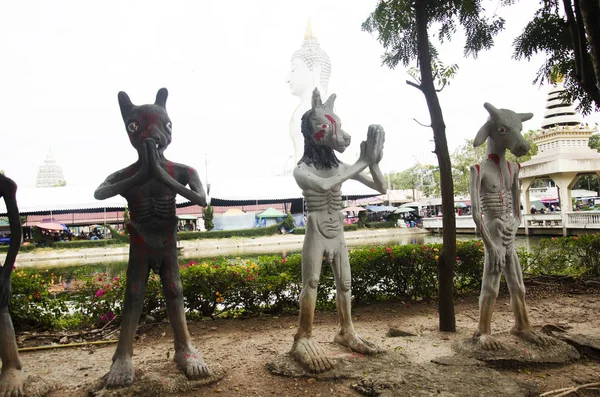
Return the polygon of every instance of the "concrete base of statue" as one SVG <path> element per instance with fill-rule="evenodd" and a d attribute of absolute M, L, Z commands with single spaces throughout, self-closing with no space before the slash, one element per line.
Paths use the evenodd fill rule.
<path fill-rule="evenodd" d="M 453 350 L 461 355 L 485 362 L 491 364 L 504 367 L 512 367 L 525 365 L 548 364 L 564 364 L 580 358 L 579 352 L 572 346 L 560 340 L 556 340 L 556 344 L 548 346 L 540 346 L 523 340 L 508 333 L 502 333 L 500 334 L 494 334 L 494 339 L 502 344 L 503 349 L 499 350 L 484 350 L 477 344 L 473 338 L 462 339 L 455 342 L 452 346 Z"/>
<path fill-rule="evenodd" d="M 137 396 L 161 396 L 176 393 L 184 393 L 219 382 L 225 376 L 225 372 L 221 366 L 213 363 L 208 363 L 212 372 L 212 376 L 198 380 L 190 381 L 185 376 L 176 366 L 175 362 L 166 362 L 161 360 L 140 365 L 143 369 L 136 369 L 134 382 L 131 386 L 119 388 L 109 389 L 104 388 L 108 377 L 108 373 L 93 384 L 87 395 L 96 397 Z"/>

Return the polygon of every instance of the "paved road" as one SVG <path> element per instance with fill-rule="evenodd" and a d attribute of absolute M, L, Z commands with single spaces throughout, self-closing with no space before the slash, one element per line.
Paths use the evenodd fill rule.
<path fill-rule="evenodd" d="M 301 251 L 304 235 L 289 234 L 263 237 L 246 238 L 205 239 L 182 241 L 180 243 L 181 254 L 185 258 L 194 258 L 227 255 L 238 256 L 250 254 L 296 252 Z M 128 261 L 128 246 L 116 247 L 108 247 L 73 249 L 38 249 L 34 251 L 20 253 L 17 258 L 16 265 L 29 267 L 46 266 L 58 266 L 78 264 L 90 264 L 103 262 L 122 261 Z M 422 243 L 427 232 L 420 229 L 392 228 L 394 229 L 365 229 L 345 233 L 347 246 L 357 246 L 375 243 L 393 242 L 402 244 L 411 243 Z"/>

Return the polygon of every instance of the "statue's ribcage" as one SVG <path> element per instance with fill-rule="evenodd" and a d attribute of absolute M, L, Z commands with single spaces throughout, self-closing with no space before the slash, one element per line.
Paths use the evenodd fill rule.
<path fill-rule="evenodd" d="M 309 213 L 317 211 L 330 211 L 333 213 L 340 211 L 342 208 L 342 197 L 340 191 L 332 191 L 325 193 L 303 192 L 305 199 L 306 207 Z"/>
<path fill-rule="evenodd" d="M 480 198 L 481 206 L 483 214 L 498 215 L 503 215 L 508 214 L 512 212 L 512 195 L 510 191 L 505 190 L 498 192 L 491 192 L 481 193 Z"/>
<path fill-rule="evenodd" d="M 136 202 L 129 202 L 131 219 L 137 222 L 143 223 L 153 218 L 165 219 L 174 217 L 176 213 L 175 199 L 171 197 L 148 197 Z"/>

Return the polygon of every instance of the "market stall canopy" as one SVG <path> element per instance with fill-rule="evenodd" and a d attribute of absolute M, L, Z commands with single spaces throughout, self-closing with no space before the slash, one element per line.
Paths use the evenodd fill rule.
<path fill-rule="evenodd" d="M 39 223 L 34 226 L 43 229 L 57 231 L 64 231 L 68 230 L 68 229 L 64 224 L 52 222 L 41 222 Z"/>
<path fill-rule="evenodd" d="M 534 200 L 530 202 L 531 206 L 535 206 L 536 210 L 540 210 L 542 209 L 546 210 L 546 206 L 544 205 L 542 201 L 538 200 Z"/>
<path fill-rule="evenodd" d="M 224 216 L 231 216 L 244 215 L 245 213 L 244 211 L 238 208 L 230 208 L 221 215 Z"/>
<path fill-rule="evenodd" d="M 285 214 L 271 207 L 263 211 L 256 214 L 256 218 L 282 218 L 286 216 Z"/>
<path fill-rule="evenodd" d="M 0 221 L 0 230 L 9 230 L 10 228 L 10 224 L 8 222 L 1 220 Z"/>
<path fill-rule="evenodd" d="M 400 208 L 413 207 L 418 207 L 421 205 L 417 202 L 411 202 L 400 205 Z"/>
<path fill-rule="evenodd" d="M 182 214 L 177 216 L 179 220 L 197 220 L 198 218 L 198 216 L 186 214 Z"/>
<path fill-rule="evenodd" d="M 397 208 L 398 207 L 390 206 L 367 206 L 366 209 L 373 212 L 392 212 L 396 210 Z"/>
<path fill-rule="evenodd" d="M 454 205 L 455 208 L 465 208 L 468 206 L 465 203 L 461 202 L 455 202 Z"/>
<path fill-rule="evenodd" d="M 345 212 L 361 212 L 366 211 L 368 210 L 362 207 L 355 206 L 351 206 L 346 208 L 345 208 L 340 211 Z"/>
<path fill-rule="evenodd" d="M 415 212 L 416 210 L 416 209 L 409 207 L 401 207 L 399 208 L 398 208 L 393 212 L 398 213 L 404 213 Z"/>

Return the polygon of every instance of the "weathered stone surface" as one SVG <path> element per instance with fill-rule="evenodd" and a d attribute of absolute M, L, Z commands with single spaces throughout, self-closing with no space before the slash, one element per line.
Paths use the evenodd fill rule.
<path fill-rule="evenodd" d="M 334 353 L 336 360 L 336 366 L 333 370 L 320 374 L 308 373 L 288 354 L 281 355 L 267 365 L 268 370 L 274 374 L 289 377 L 310 378 L 322 381 L 341 379 L 348 379 L 351 387 L 362 395 L 387 397 L 398 396 L 427 396 L 432 395 L 450 397 L 481 397 L 493 389 L 495 397 L 530 396 L 536 392 L 535 386 L 519 383 L 495 370 L 487 367 L 482 362 L 459 356 L 442 357 L 437 360 L 444 365 L 429 364 L 421 365 L 412 364 L 401 354 L 394 352 L 374 356 L 366 356 L 349 353 Z"/>
<path fill-rule="evenodd" d="M 486 350 L 477 345 L 473 338 L 462 339 L 455 342 L 452 346 L 453 350 L 462 355 L 496 365 L 507 366 L 513 366 L 525 364 L 560 364 L 569 362 L 578 359 L 580 355 L 575 348 L 562 341 L 557 340 L 555 345 L 545 346 L 541 346 L 527 342 L 509 334 L 496 334 L 495 339 L 502 344 L 503 349 L 499 350 Z"/>
<path fill-rule="evenodd" d="M 407 337 L 411 336 L 413 337 L 418 335 L 416 335 L 411 333 L 395 328 L 390 328 L 387 333 L 386 335 L 389 337 Z"/>
<path fill-rule="evenodd" d="M 47 395 L 51 391 L 55 388 L 56 385 L 52 384 L 41 378 L 37 376 L 28 376 L 24 388 L 24 392 L 25 396 L 30 397 L 43 397 Z"/>
<path fill-rule="evenodd" d="M 176 393 L 186 392 L 210 385 L 217 382 L 223 378 L 225 374 L 224 370 L 218 364 L 210 364 L 212 376 L 196 381 L 189 381 L 182 372 L 177 369 L 174 363 L 170 362 L 159 361 L 149 364 L 150 368 L 143 370 L 137 369 L 135 372 L 135 380 L 132 386 L 110 389 L 104 388 L 109 374 L 108 373 L 97 381 L 88 392 L 88 396 L 99 397 L 136 396 L 147 397 L 161 396 Z"/>
<path fill-rule="evenodd" d="M 600 338 L 578 334 L 572 335 L 568 334 L 558 335 L 559 339 L 563 340 L 570 345 L 574 346 L 581 354 L 588 356 L 597 360 L 600 360 Z"/>

